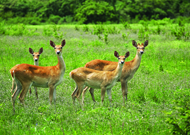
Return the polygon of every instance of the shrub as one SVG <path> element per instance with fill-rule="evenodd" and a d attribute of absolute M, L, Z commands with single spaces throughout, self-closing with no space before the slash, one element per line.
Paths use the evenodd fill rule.
<path fill-rule="evenodd" d="M 104 40 L 107 45 L 108 42 L 108 34 L 106 33 L 104 33 Z"/>
<path fill-rule="evenodd" d="M 52 22 L 56 24 L 58 24 L 59 21 L 61 17 L 57 15 L 50 15 L 48 22 L 52 23 L 50 22 Z"/>
<path fill-rule="evenodd" d="M 123 25 L 125 29 L 130 29 L 131 28 L 129 23 L 127 22 L 126 21 Z"/>
<path fill-rule="evenodd" d="M 104 32 L 105 28 L 101 25 L 97 25 L 93 27 L 95 28 L 94 29 L 93 34 L 95 35 L 102 34 Z"/>
<path fill-rule="evenodd" d="M 142 28 L 140 28 L 138 34 L 139 41 L 140 40 L 148 39 L 149 38 L 149 34 L 147 30 L 147 32 Z"/>
<path fill-rule="evenodd" d="M 4 27 L 4 21 L 0 23 L 0 34 L 5 34 L 5 30 L 6 31 Z"/>
<path fill-rule="evenodd" d="M 75 30 L 79 31 L 79 28 L 76 24 L 75 26 Z"/>
<path fill-rule="evenodd" d="M 176 37 L 177 40 L 181 40 L 183 37 L 185 40 L 189 39 L 190 34 L 188 29 L 186 28 L 188 27 L 182 26 L 177 26 L 171 29 L 171 34 Z"/>
<path fill-rule="evenodd" d="M 119 34 L 120 32 L 121 31 L 117 30 L 115 26 L 111 27 L 107 27 L 107 29 L 105 29 L 107 33 L 112 34 Z"/>
<path fill-rule="evenodd" d="M 86 24 L 84 27 L 83 25 L 83 30 L 84 32 L 88 32 L 89 30 L 89 28 Z"/>

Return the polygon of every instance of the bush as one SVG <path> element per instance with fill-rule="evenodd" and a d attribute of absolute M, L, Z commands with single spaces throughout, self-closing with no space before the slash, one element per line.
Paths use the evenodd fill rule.
<path fill-rule="evenodd" d="M 89 30 L 89 28 L 86 24 L 84 27 L 83 25 L 83 30 L 84 32 L 88 32 Z"/>
<path fill-rule="evenodd" d="M 182 26 L 176 26 L 176 27 L 171 29 L 171 34 L 176 37 L 177 40 L 185 39 L 185 40 L 189 39 L 190 33 L 188 29 L 186 28 L 188 27 Z"/>
<path fill-rule="evenodd" d="M 50 23 L 54 22 L 52 23 L 58 24 L 58 23 L 61 18 L 60 16 L 56 15 L 50 15 L 48 22 Z"/>
<path fill-rule="evenodd" d="M 0 23 L 0 34 L 5 34 L 5 30 L 6 31 L 4 27 L 4 21 Z"/>
<path fill-rule="evenodd" d="M 130 29 L 131 28 L 129 23 L 127 22 L 126 21 L 123 25 L 125 29 Z"/>
<path fill-rule="evenodd" d="M 105 28 L 101 25 L 96 25 L 94 26 L 94 30 L 93 34 L 95 35 L 102 34 L 104 32 Z"/>

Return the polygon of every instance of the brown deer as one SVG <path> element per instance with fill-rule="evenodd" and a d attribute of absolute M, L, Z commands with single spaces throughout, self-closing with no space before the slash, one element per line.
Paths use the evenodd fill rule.
<path fill-rule="evenodd" d="M 124 68 L 123 66 L 121 77 L 117 80 L 121 82 L 122 91 L 123 97 L 123 103 L 125 103 L 125 99 L 127 101 L 128 88 L 127 84 L 129 80 L 131 80 L 138 69 L 140 65 L 141 61 L 141 58 L 145 48 L 148 44 L 148 40 L 145 41 L 143 45 L 143 43 L 140 44 L 133 40 L 132 42 L 133 46 L 137 49 L 137 52 L 135 58 L 133 60 L 126 62 L 125 61 Z M 86 63 L 85 67 L 88 68 L 103 71 L 111 71 L 115 70 L 117 66 L 117 62 L 108 61 L 104 60 L 93 60 L 87 63 Z M 94 94 L 94 90 L 95 89 L 91 88 L 89 90 L 93 101 L 95 102 Z M 87 91 L 88 87 L 84 87 L 86 88 L 83 90 L 84 95 L 86 91 Z"/>
<path fill-rule="evenodd" d="M 92 88 L 96 88 L 101 89 L 101 100 L 103 104 L 105 93 L 105 91 L 107 91 L 107 95 L 108 93 L 110 104 L 112 100 L 111 95 L 111 90 L 121 76 L 122 69 L 126 58 L 129 56 L 129 52 L 126 53 L 125 56 L 119 56 L 118 52 L 116 50 L 114 53 L 115 57 L 117 57 L 119 61 L 117 64 L 115 69 L 111 71 L 100 71 L 84 67 L 78 68 L 70 72 L 70 77 L 75 81 L 76 85 L 76 87 L 73 93 L 72 94 L 73 103 L 75 103 L 75 98 L 77 97 L 78 100 L 81 105 L 82 106 L 83 106 L 84 94 L 82 96 L 82 104 L 80 101 L 80 96 L 85 86 L 88 86 Z"/>
<path fill-rule="evenodd" d="M 34 52 L 33 49 L 29 48 L 29 52 L 32 54 L 34 62 L 34 65 L 39 66 L 39 59 L 40 55 L 43 51 L 43 48 L 40 48 L 38 52 Z M 13 94 L 13 90 L 14 91 L 16 87 L 16 84 L 13 78 L 11 93 Z M 38 99 L 37 87 L 34 87 L 37 99 Z M 29 91 L 29 92 L 31 96 L 31 87 Z"/>
<path fill-rule="evenodd" d="M 52 99 L 54 99 L 54 105 L 56 101 L 56 87 L 63 81 L 63 77 L 65 72 L 65 63 L 62 56 L 62 49 L 65 45 L 65 40 L 62 41 L 61 45 L 55 45 L 55 43 L 54 42 L 50 40 L 50 44 L 55 50 L 56 55 L 57 53 L 58 63 L 56 66 L 47 66 L 45 67 L 27 64 L 20 64 L 13 67 L 10 71 L 12 78 L 15 82 L 16 84 L 16 88 L 14 94 L 12 95 L 13 111 L 14 113 L 15 111 L 15 101 L 17 96 L 20 92 L 21 90 L 21 93 L 19 97 L 20 102 L 24 104 L 24 99 L 27 92 L 30 88 L 31 86 L 40 87 L 49 88 L 49 98 L 50 104 L 52 103 Z"/>
<path fill-rule="evenodd" d="M 37 52 L 35 52 L 31 49 L 33 48 L 29 48 L 29 52 L 32 54 L 34 62 L 34 65 L 39 66 L 39 59 L 40 55 L 43 51 L 43 48 L 39 48 L 41 49 Z M 38 98 L 37 87 L 34 87 L 36 96 L 37 100 Z M 31 96 L 31 87 L 29 91 L 29 92 Z"/>

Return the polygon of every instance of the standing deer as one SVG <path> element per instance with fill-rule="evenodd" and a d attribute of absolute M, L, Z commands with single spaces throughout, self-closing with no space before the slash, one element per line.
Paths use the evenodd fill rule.
<path fill-rule="evenodd" d="M 111 94 L 111 90 L 118 80 L 120 78 L 122 70 L 125 60 L 129 55 L 129 52 L 126 53 L 125 56 L 119 56 L 118 52 L 116 50 L 114 53 L 115 57 L 117 57 L 119 61 L 115 69 L 111 71 L 100 71 L 84 67 L 78 68 L 70 72 L 70 77 L 75 81 L 76 85 L 76 87 L 73 93 L 72 94 L 73 103 L 75 103 L 75 98 L 77 97 L 78 100 L 82 107 L 84 102 L 84 94 L 82 94 L 82 104 L 80 101 L 80 96 L 85 86 L 88 86 L 92 88 L 100 88 L 101 90 L 101 100 L 103 104 L 105 93 L 106 90 L 109 97 L 110 105 L 112 100 Z"/>
<path fill-rule="evenodd" d="M 29 52 L 32 54 L 34 62 L 34 65 L 39 66 L 39 59 L 40 55 L 43 51 L 43 48 L 40 48 L 38 52 L 34 52 L 31 48 L 29 48 Z M 14 80 L 14 78 L 13 78 L 11 93 L 13 94 L 14 89 L 16 88 L 16 84 Z M 37 99 L 38 99 L 37 87 L 34 87 Z M 29 92 L 31 96 L 31 87 L 29 91 Z"/>
<path fill-rule="evenodd" d="M 40 55 L 43 51 L 43 48 L 39 48 L 41 49 L 37 52 L 35 52 L 31 49 L 33 48 L 29 48 L 29 52 L 32 54 L 34 62 L 34 65 L 39 66 L 39 59 Z M 37 87 L 34 87 L 36 96 L 38 100 L 38 98 Z M 29 92 L 31 96 L 31 87 L 29 91 Z"/>
<path fill-rule="evenodd" d="M 55 45 L 55 43 L 54 42 L 50 40 L 50 44 L 55 50 L 56 55 L 57 53 L 58 63 L 56 66 L 47 66 L 45 67 L 27 64 L 20 64 L 13 67 L 10 71 L 11 75 L 13 79 L 16 83 L 16 88 L 14 93 L 12 96 L 13 112 L 15 112 L 15 101 L 17 96 L 20 92 L 21 90 L 21 93 L 19 97 L 20 102 L 24 104 L 24 99 L 27 92 L 30 88 L 32 86 L 38 87 L 42 87 L 46 88 L 49 87 L 49 97 L 50 105 L 52 102 L 52 97 L 54 100 L 54 105 L 56 101 L 56 87 L 63 81 L 63 77 L 65 72 L 65 63 L 62 56 L 62 49 L 65 45 L 65 40 L 62 41 L 61 45 Z"/>
<path fill-rule="evenodd" d="M 132 43 L 135 48 L 136 46 L 137 52 L 135 58 L 133 60 L 126 62 L 125 62 L 120 79 L 117 80 L 121 82 L 121 83 L 123 98 L 123 103 L 125 103 L 125 98 L 127 102 L 127 99 L 128 89 L 127 84 L 129 80 L 131 80 L 138 69 L 140 65 L 141 61 L 141 57 L 144 52 L 145 47 L 148 45 L 148 40 L 145 41 L 143 45 L 143 43 L 140 44 L 133 40 Z M 113 71 L 117 66 L 117 62 L 108 61 L 104 60 L 93 60 L 87 63 L 86 63 L 85 67 L 88 68 L 103 71 Z M 89 90 L 93 101 L 95 102 L 94 94 L 94 90 L 95 89 L 91 88 Z M 83 91 L 84 95 L 85 94 L 86 90 L 87 92 L 88 87 L 86 87 Z"/>

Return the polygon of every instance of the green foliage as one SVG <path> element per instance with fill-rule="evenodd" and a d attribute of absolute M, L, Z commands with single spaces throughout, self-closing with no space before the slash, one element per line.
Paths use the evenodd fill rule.
<path fill-rule="evenodd" d="M 27 25 L 21 24 L 6 26 L 2 25 L 5 23 L 1 23 L 0 25 L 2 26 L 1 28 L 1 32 L 0 34 L 14 36 L 20 36 L 25 35 L 29 36 L 38 35 L 40 34 L 37 32 L 36 33 L 37 29 L 38 28 L 30 28 L 30 29 L 25 26 Z"/>
<path fill-rule="evenodd" d="M 95 25 L 94 28 L 93 34 L 95 35 L 102 34 L 103 33 L 105 29 L 103 25 Z"/>
<path fill-rule="evenodd" d="M 43 26 L 43 34 L 44 36 L 48 36 L 52 35 L 52 29 L 51 31 L 50 27 L 45 26 L 44 28 Z"/>
<path fill-rule="evenodd" d="M 83 26 L 83 31 L 86 32 L 90 31 L 89 30 L 89 27 L 86 25 Z"/>
<path fill-rule="evenodd" d="M 161 30 L 159 25 L 158 25 L 156 30 L 158 35 L 159 33 L 160 35 Z"/>
<path fill-rule="evenodd" d="M 127 40 L 129 36 L 130 33 L 128 32 L 127 34 L 123 33 L 122 34 L 122 38 L 125 40 Z"/>
<path fill-rule="evenodd" d="M 53 26 L 49 26 L 43 27 L 43 35 L 46 36 L 52 36 L 56 38 L 61 40 L 63 37 L 63 32 L 61 31 L 60 33 L 60 27 L 56 25 L 51 25 Z"/>
<path fill-rule="evenodd" d="M 137 0 L 132 1 L 130 0 L 104 0 L 102 1 L 92 0 L 45 0 L 41 1 L 37 0 L 0 0 L 0 18 L 7 21 L 11 24 L 21 23 L 28 24 L 36 25 L 42 23 L 53 23 L 57 24 L 70 23 L 76 23 L 76 21 L 79 23 L 101 23 L 105 22 L 105 24 L 125 22 L 130 22 L 137 23 L 140 19 L 145 21 L 150 20 L 155 20 L 167 18 L 174 18 L 173 22 L 181 24 L 181 17 L 185 23 L 190 22 L 189 13 L 189 5 L 190 5 L 188 1 L 174 0 L 176 1 L 157 1 L 151 0 L 147 1 Z M 159 25 L 163 25 L 167 24 L 167 21 L 159 21 Z"/>
<path fill-rule="evenodd" d="M 78 25 L 75 25 L 75 30 L 79 31 L 79 29 Z"/>
<path fill-rule="evenodd" d="M 52 23 L 58 24 L 59 21 L 61 17 L 60 16 L 51 14 L 48 21 L 49 23 L 54 22 Z"/>
<path fill-rule="evenodd" d="M 131 28 L 129 23 L 128 22 L 124 22 L 126 23 L 123 23 L 124 28 L 126 29 L 130 29 Z"/>
<path fill-rule="evenodd" d="M 4 27 L 4 22 L 0 23 L 0 35 L 1 35 L 5 34 L 6 30 Z"/>
<path fill-rule="evenodd" d="M 106 33 L 104 33 L 104 40 L 107 45 L 108 42 L 108 34 Z"/>
<path fill-rule="evenodd" d="M 114 11 L 113 7 L 109 5 L 110 4 L 104 1 L 100 1 L 98 2 L 91 0 L 86 0 L 81 7 L 80 7 L 76 10 L 76 14 L 75 16 L 76 20 L 80 21 L 79 22 L 87 24 L 88 23 L 96 23 L 110 21 L 114 21 L 114 20 L 116 16 L 114 15 Z"/>
<path fill-rule="evenodd" d="M 107 29 L 105 29 L 106 33 L 113 34 L 119 34 L 121 32 L 114 26 L 112 27 L 107 27 Z"/>
<path fill-rule="evenodd" d="M 147 30 L 146 32 L 144 28 L 140 28 L 138 34 L 138 38 L 141 40 L 146 40 L 147 39 L 148 41 L 149 37 L 149 32 Z"/>
<path fill-rule="evenodd" d="M 181 40 L 182 38 L 186 40 L 188 40 L 190 35 L 189 29 L 187 27 L 183 26 L 175 26 L 175 27 L 171 29 L 171 34 L 176 37 L 177 40 Z"/>
<path fill-rule="evenodd" d="M 187 135 L 190 134 L 190 96 L 189 91 L 190 89 L 180 89 L 176 90 L 175 93 L 174 93 L 176 97 L 173 102 L 174 106 L 172 111 L 167 112 L 166 115 L 167 117 L 166 122 L 172 125 L 173 129 L 172 127 L 171 131 L 174 135 L 175 134 Z"/>

